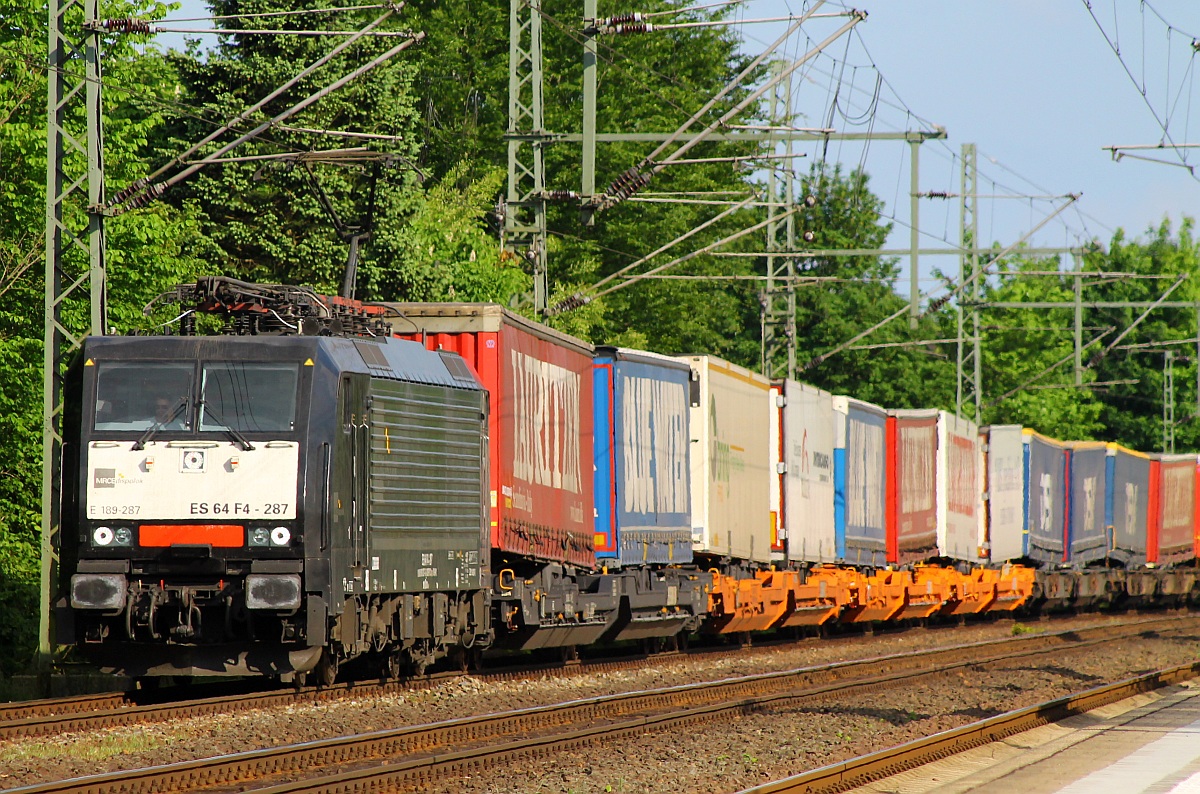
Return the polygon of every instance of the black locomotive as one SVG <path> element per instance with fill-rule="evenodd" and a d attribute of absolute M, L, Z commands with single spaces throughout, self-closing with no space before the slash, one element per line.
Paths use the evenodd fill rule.
<path fill-rule="evenodd" d="M 178 336 L 89 337 L 68 374 L 64 428 L 61 594 L 55 605 L 59 643 L 72 645 L 103 670 L 133 676 L 256 674 L 289 679 L 311 673 L 331 682 L 342 659 L 373 654 L 388 671 L 423 670 L 432 660 L 489 644 L 487 526 L 488 394 L 456 354 L 388 337 L 381 309 L 290 287 L 260 286 L 213 278 L 179 288 L 169 297 L 187 307 Z M 208 313 L 225 318 L 223 333 L 197 336 L 195 319 Z"/>

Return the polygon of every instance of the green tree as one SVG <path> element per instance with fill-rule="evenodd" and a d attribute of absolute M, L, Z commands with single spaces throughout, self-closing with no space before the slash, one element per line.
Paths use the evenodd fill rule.
<path fill-rule="evenodd" d="M 461 166 L 442 170 L 422 189 L 421 140 L 411 49 L 398 54 L 289 119 L 286 124 L 231 151 L 230 156 L 308 155 L 273 161 L 228 162 L 211 165 L 165 196 L 176 207 L 194 199 L 200 209 L 202 229 L 212 246 L 214 268 L 243 279 L 303 284 L 334 293 L 340 290 L 349 239 L 336 231 L 332 214 L 348 229 L 371 222 L 371 234 L 359 254 L 358 297 L 417 300 L 479 299 L 504 300 L 523 287 L 521 274 L 501 262 L 495 243 L 487 244 L 485 218 L 500 184 L 493 168 Z M 215 123 L 235 117 L 333 48 L 330 38 L 304 36 L 230 35 L 209 52 L 174 53 L 184 102 L 203 108 L 200 113 L 180 113 L 159 140 L 161 162 L 211 132 Z M 364 38 L 256 114 L 246 124 L 264 121 L 397 45 L 398 37 Z M 381 13 L 375 9 L 269 19 L 273 28 L 351 30 L 360 28 Z M 292 5 L 271 0 L 216 0 L 211 9 L 222 16 L 292 10 Z M 311 152 L 363 148 L 362 139 L 339 138 L 340 131 L 389 137 L 368 139 L 370 154 L 315 155 Z M 398 16 L 378 29 L 393 34 L 403 32 Z M 244 17 L 220 22 L 227 27 L 246 27 Z M 227 135 L 205 148 L 210 152 L 231 136 Z"/>
<path fill-rule="evenodd" d="M 1073 365 L 1069 362 L 1073 349 L 1073 310 L 989 310 L 983 313 L 983 338 L 984 422 L 991 424 L 1023 424 L 1051 436 L 1068 440 L 1090 440 L 1102 433 L 1101 405 L 1094 390 L 1073 387 Z M 1018 254 L 1001 263 L 999 278 L 984 283 L 984 301 L 1008 302 L 1029 301 L 1073 302 L 1074 286 L 1070 276 L 1031 275 L 1058 270 L 1060 260 L 1024 257 Z"/>
<path fill-rule="evenodd" d="M 1121 381 L 1098 395 L 1103 407 L 1099 418 L 1104 427 L 1105 438 L 1145 451 L 1161 451 L 1163 434 L 1164 360 L 1167 350 L 1175 354 L 1176 450 L 1200 450 L 1200 420 L 1197 416 L 1196 357 L 1197 318 L 1195 309 L 1166 307 L 1153 310 L 1121 341 L 1120 346 L 1092 363 L 1098 381 Z M 1194 221 L 1184 217 L 1176 233 L 1168 219 L 1148 230 L 1144 239 L 1127 240 L 1121 231 L 1114 235 L 1106 255 L 1089 258 L 1089 269 L 1142 276 L 1098 279 L 1087 295 L 1096 300 L 1154 302 L 1182 275 L 1184 279 L 1167 298 L 1172 302 L 1192 302 L 1200 300 L 1200 248 L 1193 236 Z M 1090 310 L 1085 316 L 1085 323 L 1116 329 L 1100 346 L 1108 345 L 1110 339 L 1131 326 L 1144 312 L 1143 308 Z"/>
<path fill-rule="evenodd" d="M 44 5 L 28 2 L 11 5 L 4 13 L 5 37 L 0 38 L 0 296 L 0 463 L 0 615 L 0 671 L 10 672 L 26 661 L 35 644 L 37 619 L 42 433 L 42 335 L 46 153 L 46 17 Z M 146 325 L 140 308 L 157 293 L 199 272 L 202 246 L 188 208 L 177 210 L 161 205 L 128 213 L 108 221 L 110 326 L 122 332 Z M 109 102 L 105 104 L 106 166 L 110 181 L 125 183 L 145 174 L 149 134 L 161 123 L 160 108 L 172 99 L 174 81 L 169 65 L 152 49 L 139 53 L 136 37 L 119 37 L 105 41 L 105 85 Z M 153 3 L 107 4 L 106 11 L 116 16 L 161 16 L 167 7 Z M 86 328 L 87 297 L 68 299 L 62 314 L 69 328 Z M 82 106 L 77 102 L 73 123 L 82 130 Z M 81 210 L 76 207 L 71 222 L 78 224 Z M 68 248 L 67 257 L 78 257 L 78 251 Z"/>
<path fill-rule="evenodd" d="M 897 260 L 880 257 L 823 257 L 811 259 L 799 270 L 814 280 L 799 287 L 797 297 L 797 334 L 798 362 L 808 365 L 799 378 L 839 394 L 847 394 L 890 408 L 936 407 L 953 410 L 955 394 L 953 351 L 941 344 L 912 344 L 925 340 L 946 338 L 950 315 L 946 309 L 925 314 L 916 329 L 910 329 L 907 314 L 884 325 L 852 347 L 822 360 L 823 355 L 904 308 L 908 302 L 894 290 L 899 272 Z M 837 165 L 829 167 L 815 166 L 803 182 L 803 194 L 816 198 L 816 205 L 802 211 L 801 228 L 814 234 L 813 247 L 819 249 L 881 248 L 892 228 L 882 220 L 883 202 L 870 192 L 868 175 L 857 170 L 845 175 Z"/>

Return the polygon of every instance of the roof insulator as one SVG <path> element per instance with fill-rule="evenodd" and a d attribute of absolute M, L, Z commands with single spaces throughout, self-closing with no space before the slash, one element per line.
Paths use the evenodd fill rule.
<path fill-rule="evenodd" d="M 124 18 L 113 18 L 102 20 L 101 27 L 106 30 L 117 33 L 134 34 L 153 34 L 159 32 L 159 28 L 148 20 L 131 17 Z"/>

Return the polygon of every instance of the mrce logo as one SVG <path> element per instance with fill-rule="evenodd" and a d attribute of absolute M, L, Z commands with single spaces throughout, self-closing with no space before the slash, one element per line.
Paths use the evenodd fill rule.
<path fill-rule="evenodd" d="M 205 451 L 191 449 L 182 451 L 180 462 L 180 471 L 186 473 L 203 473 L 206 469 L 206 455 Z"/>

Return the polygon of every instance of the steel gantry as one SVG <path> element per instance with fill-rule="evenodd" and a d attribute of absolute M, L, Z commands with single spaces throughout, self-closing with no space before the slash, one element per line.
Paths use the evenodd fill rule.
<path fill-rule="evenodd" d="M 508 174 L 504 223 L 504 246 L 506 251 L 524 256 L 532 266 L 535 308 L 540 312 L 545 309 L 547 298 L 547 235 L 544 148 L 549 139 L 544 126 L 543 93 L 541 0 L 510 0 L 509 55 L 509 106 L 506 138 L 508 149 Z"/>
<path fill-rule="evenodd" d="M 103 148 L 101 105 L 101 33 L 99 0 L 49 0 L 48 73 L 48 141 L 44 280 L 43 438 L 39 656 L 44 666 L 53 650 L 49 607 L 57 574 L 57 552 L 60 527 L 58 466 L 63 448 L 59 423 L 62 413 L 62 382 L 65 360 L 90 333 L 103 333 L 106 325 L 106 274 L 105 270 Z M 90 311 L 63 311 L 68 301 L 79 301 L 86 292 Z"/>

